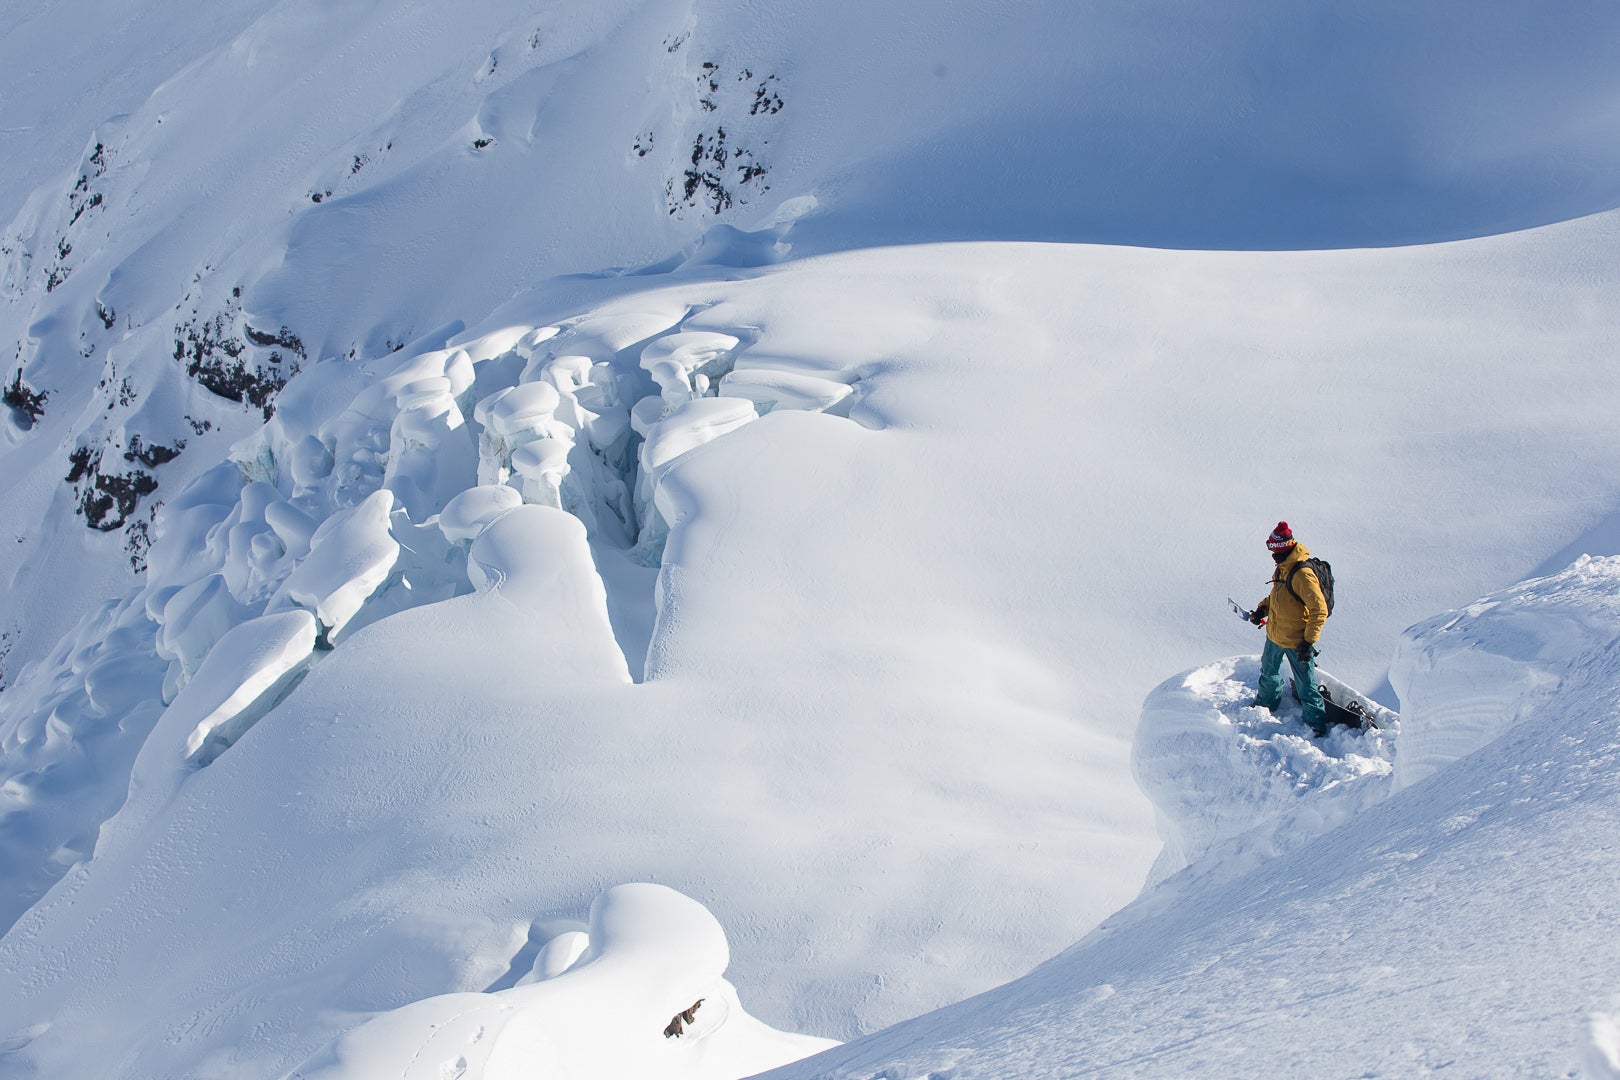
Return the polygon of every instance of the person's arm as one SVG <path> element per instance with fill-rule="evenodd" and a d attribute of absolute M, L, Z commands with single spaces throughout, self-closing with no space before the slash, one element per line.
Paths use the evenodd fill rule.
<path fill-rule="evenodd" d="M 1328 616 L 1326 600 L 1314 571 L 1308 566 L 1302 566 L 1294 575 L 1295 591 L 1302 601 L 1305 619 L 1303 638 L 1305 644 L 1315 645 L 1318 641 Z"/>

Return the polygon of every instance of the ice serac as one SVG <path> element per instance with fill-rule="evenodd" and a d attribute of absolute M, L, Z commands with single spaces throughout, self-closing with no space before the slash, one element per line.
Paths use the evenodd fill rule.
<path fill-rule="evenodd" d="M 306 611 L 296 610 L 261 616 L 234 627 L 212 649 L 193 678 L 170 706 L 170 713 L 195 722 L 184 746 L 186 757 L 203 766 L 236 741 L 294 683 L 314 651 L 317 631 L 315 616 Z"/>
<path fill-rule="evenodd" d="M 573 955 L 570 961 L 526 984 L 488 994 L 456 994 L 423 1000 L 376 1018 L 345 1035 L 291 1074 L 288 1080 L 441 1080 L 447 1076 L 497 1080 L 515 1080 L 540 1075 L 557 1080 L 601 1080 L 638 1075 L 672 1080 L 730 1080 L 788 1063 L 836 1044 L 828 1040 L 776 1031 L 744 1012 L 734 987 L 722 977 L 730 961 L 725 932 L 705 907 L 672 889 L 656 884 L 626 884 L 608 890 L 592 903 L 588 931 L 567 931 L 553 940 Z"/>
<path fill-rule="evenodd" d="M 639 545 L 654 555 L 660 550 L 673 519 L 661 494 L 661 485 L 665 476 L 684 455 L 701 446 L 756 420 L 758 416 L 752 402 L 739 398 L 717 397 L 694 397 L 674 407 L 669 407 L 670 393 L 666 390 L 663 400 L 648 397 L 638 403 L 631 416 L 644 440 L 639 450 L 640 467 L 635 494 L 637 513 L 642 522 Z"/>
<path fill-rule="evenodd" d="M 719 390 L 721 396 L 744 398 L 752 402 L 760 415 L 765 415 L 777 407 L 804 411 L 834 411 L 850 397 L 852 390 L 848 384 L 797 372 L 739 368 L 725 375 L 720 381 Z"/>
<path fill-rule="evenodd" d="M 510 510 L 484 529 L 471 544 L 467 565 L 469 578 L 488 602 L 503 601 L 572 636 L 566 651 L 618 681 L 631 681 L 623 654 L 618 651 L 608 614 L 606 593 L 593 563 L 585 529 L 578 519 L 556 508 L 527 505 Z"/>
<path fill-rule="evenodd" d="M 457 382 L 448 376 L 427 376 L 404 385 L 395 396 L 399 411 L 393 421 L 389 442 L 390 452 L 384 482 L 399 498 L 412 519 L 419 522 L 442 508 L 444 504 L 471 483 L 477 468 L 477 451 L 456 402 Z"/>
<path fill-rule="evenodd" d="M 498 484 L 487 484 L 468 488 L 449 501 L 438 517 L 439 526 L 448 541 L 455 544 L 468 544 L 492 522 L 523 503 L 521 496 L 515 488 Z"/>
<path fill-rule="evenodd" d="M 157 654 L 171 663 L 171 686 L 177 692 L 199 667 L 208 653 L 230 628 L 244 620 L 250 612 L 230 595 L 224 575 L 214 573 L 166 594 L 160 613 L 160 630 L 157 637 Z M 165 695 L 172 700 L 173 693 Z"/>
<path fill-rule="evenodd" d="M 664 336 L 646 346 L 641 352 L 640 365 L 659 386 L 666 406 L 672 409 L 694 396 L 703 396 L 710 385 L 731 370 L 733 353 L 740 343 L 736 336 L 710 331 L 683 331 Z"/>
<path fill-rule="evenodd" d="M 387 578 L 401 550 L 390 532 L 389 517 L 396 496 L 387 489 L 376 491 L 356 506 L 340 511 L 325 521 L 312 535 L 310 555 L 290 574 L 282 588 L 287 599 L 312 611 L 334 639 L 370 596 Z"/>

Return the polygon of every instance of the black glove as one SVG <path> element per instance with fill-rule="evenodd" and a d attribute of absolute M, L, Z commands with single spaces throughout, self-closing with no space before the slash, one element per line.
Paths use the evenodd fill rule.
<path fill-rule="evenodd" d="M 1308 663 L 1317 655 L 1317 651 L 1310 642 L 1303 642 L 1296 650 L 1296 654 L 1300 663 Z"/>
<path fill-rule="evenodd" d="M 1250 615 L 1249 620 L 1252 624 L 1258 627 L 1264 622 L 1267 616 L 1267 604 L 1262 601 Z"/>

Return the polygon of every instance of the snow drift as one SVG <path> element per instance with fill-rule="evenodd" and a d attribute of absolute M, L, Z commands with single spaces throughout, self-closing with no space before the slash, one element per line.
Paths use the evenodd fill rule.
<path fill-rule="evenodd" d="M 1445 1068 L 1483 1075 L 1604 1075 L 1613 1059 L 1612 1011 L 1620 949 L 1608 927 L 1620 815 L 1620 737 L 1614 723 L 1620 688 L 1620 558 L 1583 559 L 1562 573 L 1528 581 L 1411 630 L 1395 675 L 1415 695 L 1402 720 L 1402 736 L 1451 723 L 1453 710 L 1426 712 L 1421 703 L 1460 699 L 1491 701 L 1495 739 L 1308 842 L 1236 869 L 1227 851 L 1207 857 L 1148 892 L 1070 950 L 1009 985 L 769 1075 L 779 1079 L 946 1075 L 954 1077 L 1410 1074 Z M 1510 664 L 1428 663 L 1464 640 Z M 1235 786 L 1230 812 L 1242 811 L 1250 794 Z M 1269 822 L 1244 839 L 1270 845 Z M 1149 705 L 1166 708 L 1162 690 Z"/>
<path fill-rule="evenodd" d="M 510 988 L 483 995 L 453 995 L 421 1001 L 363 1024 L 292 1074 L 292 1080 L 475 1077 L 496 1080 L 544 1075 L 557 1078 L 623 1076 L 742 1077 L 829 1046 L 829 1041 L 773 1032 L 743 1012 L 734 988 L 722 978 L 729 957 L 724 933 L 705 908 L 667 888 L 646 884 L 617 886 L 592 903 L 588 924 L 559 930 L 536 954 L 534 968 Z"/>

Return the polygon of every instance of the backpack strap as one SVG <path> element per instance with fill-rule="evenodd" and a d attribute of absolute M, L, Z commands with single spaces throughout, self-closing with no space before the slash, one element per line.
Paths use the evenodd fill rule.
<path fill-rule="evenodd" d="M 1304 606 L 1304 602 L 1302 598 L 1294 588 L 1292 582 L 1294 577 L 1300 570 L 1309 568 L 1305 560 L 1301 560 L 1290 569 L 1284 581 L 1285 587 L 1297 602 Z"/>

